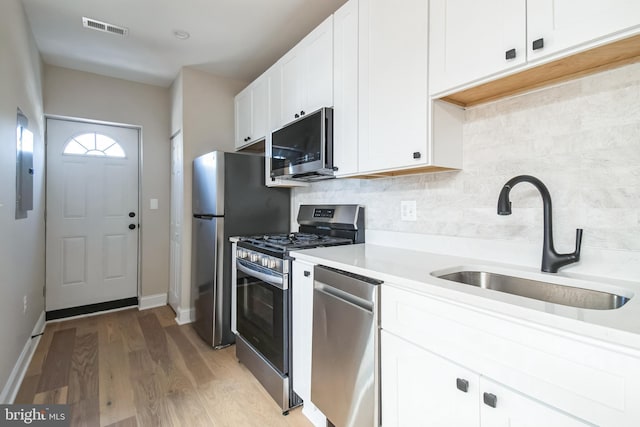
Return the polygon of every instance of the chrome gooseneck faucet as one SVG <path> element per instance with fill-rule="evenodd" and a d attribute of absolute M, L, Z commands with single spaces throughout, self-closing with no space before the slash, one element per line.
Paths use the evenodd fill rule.
<path fill-rule="evenodd" d="M 532 176 L 526 175 L 521 175 L 513 178 L 506 182 L 500 193 L 497 206 L 497 211 L 498 215 L 510 215 L 512 212 L 509 197 L 510 190 L 517 184 L 521 182 L 527 182 L 535 186 L 541 194 L 544 212 L 544 234 L 542 260 L 541 270 L 544 272 L 556 273 L 560 267 L 573 263 L 578 262 L 580 258 L 581 242 L 583 229 L 576 229 L 576 244 L 574 253 L 561 254 L 557 253 L 554 248 L 552 228 L 552 206 L 550 194 L 546 186 L 538 179 Z"/>

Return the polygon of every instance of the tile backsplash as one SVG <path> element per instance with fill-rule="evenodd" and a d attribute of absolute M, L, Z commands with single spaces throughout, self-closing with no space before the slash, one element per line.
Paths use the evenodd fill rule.
<path fill-rule="evenodd" d="M 498 240 L 508 240 L 535 243 L 542 241 L 542 203 L 538 191 L 528 183 L 518 184 L 511 192 L 512 216 L 497 216 L 496 209 L 498 195 L 503 184 L 513 176 L 524 174 L 536 176 L 547 185 L 553 201 L 554 236 L 558 252 L 573 251 L 576 228 L 584 228 L 583 246 L 640 252 L 640 63 L 570 81 L 553 87 L 468 109 L 463 130 L 463 170 L 459 171 L 369 180 L 341 179 L 317 182 L 293 191 L 294 206 L 311 203 L 359 203 L 366 207 L 366 229 Z M 400 202 L 404 200 L 417 200 L 417 222 L 400 221 Z"/>

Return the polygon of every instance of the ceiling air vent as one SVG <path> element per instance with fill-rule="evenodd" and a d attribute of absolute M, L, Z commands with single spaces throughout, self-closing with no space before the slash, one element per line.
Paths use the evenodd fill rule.
<path fill-rule="evenodd" d="M 100 21 L 92 19 L 85 17 L 82 18 L 83 23 L 83 27 L 99 31 L 106 32 L 122 36 L 128 35 L 129 30 L 126 28 Z"/>

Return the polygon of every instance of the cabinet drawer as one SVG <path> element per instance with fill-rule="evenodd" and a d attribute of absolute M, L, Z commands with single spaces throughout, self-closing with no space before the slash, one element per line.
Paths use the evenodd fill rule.
<path fill-rule="evenodd" d="M 382 328 L 521 392 L 575 416 L 602 426 L 640 426 L 640 407 L 637 403 L 640 395 L 640 359 L 597 346 L 578 337 L 530 326 L 505 318 L 403 290 L 386 284 L 382 286 L 381 311 Z"/>

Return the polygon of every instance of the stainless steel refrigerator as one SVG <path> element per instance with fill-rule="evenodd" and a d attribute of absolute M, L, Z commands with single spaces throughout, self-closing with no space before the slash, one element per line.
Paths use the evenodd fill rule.
<path fill-rule="evenodd" d="M 213 347 L 222 347 L 233 343 L 235 338 L 231 330 L 231 291 L 232 255 L 229 237 L 235 236 L 290 232 L 290 190 L 283 188 L 270 188 L 265 186 L 264 157 L 217 151 L 195 158 L 193 165 L 193 187 L 192 262 L 191 296 L 196 317 L 194 326 L 199 335 Z"/>

